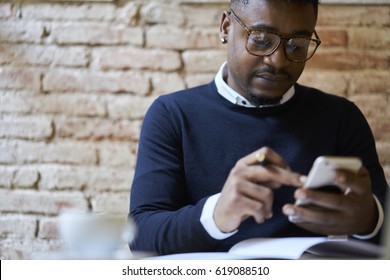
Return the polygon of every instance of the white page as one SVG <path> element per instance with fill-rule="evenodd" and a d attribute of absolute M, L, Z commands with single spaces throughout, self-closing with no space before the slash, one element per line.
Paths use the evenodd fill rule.
<path fill-rule="evenodd" d="M 296 237 L 298 238 L 255 238 L 243 241 L 233 246 L 228 252 L 235 255 L 243 255 L 248 257 L 257 258 L 282 259 L 299 259 L 306 250 L 314 245 L 329 240 L 325 237 L 305 238 Z"/>
<path fill-rule="evenodd" d="M 220 252 L 222 253 L 216 252 L 198 252 L 194 253 L 187 253 L 175 254 L 160 256 L 146 258 L 146 259 L 151 260 L 231 260 L 248 259 L 248 257 L 241 255 L 236 255 L 228 253 Z"/>
<path fill-rule="evenodd" d="M 375 244 L 363 241 L 353 239 L 349 240 L 345 238 L 332 238 L 322 237 L 308 238 L 299 237 L 295 238 L 256 238 L 243 241 L 233 246 L 229 252 L 236 255 L 242 255 L 247 257 L 258 258 L 291 259 L 299 259 L 305 251 L 315 255 L 327 258 L 362 258 L 375 259 L 383 257 L 383 248 Z"/>
<path fill-rule="evenodd" d="M 227 252 L 199 252 L 175 254 L 151 257 L 145 259 L 162 260 L 223 260 L 256 259 L 300 259 L 305 252 L 310 252 L 315 259 L 315 255 L 325 258 L 352 259 L 356 258 L 375 259 L 380 258 L 383 254 L 383 248 L 377 245 L 362 241 L 356 240 L 349 240 L 345 238 L 338 239 L 323 237 L 298 237 L 294 238 L 255 238 L 242 241 L 235 245 Z"/>

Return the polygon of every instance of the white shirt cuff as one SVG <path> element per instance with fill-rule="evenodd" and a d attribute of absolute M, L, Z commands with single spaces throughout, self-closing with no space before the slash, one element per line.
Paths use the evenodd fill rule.
<path fill-rule="evenodd" d="M 227 238 L 235 234 L 238 230 L 229 233 L 225 233 L 219 230 L 215 223 L 214 216 L 214 211 L 219 198 L 221 194 L 222 193 L 218 193 L 208 198 L 205 204 L 204 205 L 201 216 L 200 221 L 204 228 L 211 237 L 218 240 L 222 240 Z"/>
<path fill-rule="evenodd" d="M 353 237 L 363 240 L 370 239 L 377 235 L 383 224 L 384 220 L 384 212 L 381 204 L 375 195 L 373 195 L 374 198 L 377 206 L 378 212 L 378 221 L 376 227 L 372 233 L 368 235 L 353 235 Z"/>

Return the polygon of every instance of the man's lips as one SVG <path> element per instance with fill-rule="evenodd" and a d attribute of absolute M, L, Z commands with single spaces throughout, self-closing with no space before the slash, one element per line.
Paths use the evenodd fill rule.
<path fill-rule="evenodd" d="M 258 78 L 269 81 L 273 82 L 277 82 L 284 81 L 289 79 L 289 76 L 284 74 L 278 74 L 262 73 L 258 73 L 254 76 L 257 78 Z"/>

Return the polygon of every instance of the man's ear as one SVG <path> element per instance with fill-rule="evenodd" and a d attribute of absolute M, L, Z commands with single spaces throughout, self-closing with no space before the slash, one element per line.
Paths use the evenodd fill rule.
<path fill-rule="evenodd" d="M 222 15 L 220 27 L 220 37 L 222 42 L 223 38 L 226 42 L 228 41 L 228 37 L 230 26 L 230 22 L 229 11 L 225 10 Z"/>

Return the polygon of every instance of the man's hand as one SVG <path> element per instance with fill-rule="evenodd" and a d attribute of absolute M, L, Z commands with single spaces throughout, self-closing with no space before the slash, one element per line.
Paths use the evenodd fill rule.
<path fill-rule="evenodd" d="M 364 167 L 356 174 L 340 170 L 337 173 L 334 185 L 338 186 L 342 189 L 342 193 L 329 193 L 317 190 L 311 190 L 303 188 L 299 188 L 295 193 L 295 198 L 307 204 L 313 205 L 316 207 L 308 207 L 288 204 L 283 207 L 283 212 L 297 225 L 307 230 L 321 234 L 328 235 L 349 235 L 358 234 L 362 235 L 372 233 L 376 225 L 378 214 L 376 205 L 371 190 L 371 182 L 368 172 Z"/>
<path fill-rule="evenodd" d="M 267 219 L 272 218 L 273 190 L 283 185 L 303 186 L 300 180 L 301 175 L 291 171 L 284 159 L 270 148 L 264 147 L 246 156 L 238 161 L 231 171 L 222 190 L 214 212 L 214 219 L 217 226 L 222 232 L 230 232 L 237 229 L 243 221 L 252 216 L 258 223 L 262 223 Z M 263 160 L 264 164 L 259 163 L 260 158 Z"/>

